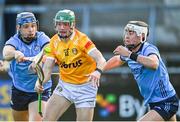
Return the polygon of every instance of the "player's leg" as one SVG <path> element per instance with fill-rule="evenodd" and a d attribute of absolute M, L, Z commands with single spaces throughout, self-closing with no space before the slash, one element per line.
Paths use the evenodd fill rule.
<path fill-rule="evenodd" d="M 38 112 L 38 101 L 33 101 L 35 102 L 31 102 L 29 105 L 29 121 L 41 121 L 42 119 L 42 118 Z M 42 109 L 43 107 L 42 111 L 45 111 L 43 109 L 45 108 L 46 102 L 47 101 L 42 101 Z"/>
<path fill-rule="evenodd" d="M 150 111 L 138 120 L 139 121 L 163 121 L 164 119 L 158 114 L 160 113 L 158 113 L 154 110 L 150 110 Z"/>
<path fill-rule="evenodd" d="M 71 102 L 66 99 L 65 97 L 57 95 L 58 94 L 53 94 L 48 101 L 45 109 L 45 112 L 43 116 L 43 120 L 46 121 L 57 121 L 60 116 L 70 107 L 71 103 Z"/>
<path fill-rule="evenodd" d="M 176 122 L 177 121 L 176 116 L 177 115 L 175 115 L 171 117 L 170 121 L 173 122 L 173 121 Z"/>
<path fill-rule="evenodd" d="M 28 102 L 27 102 L 29 99 L 30 98 L 26 97 L 25 93 L 17 89 L 13 86 L 12 87 L 11 102 L 12 114 L 15 122 L 16 121 L 28 121 L 28 116 L 29 118 L 28 111 Z"/>
<path fill-rule="evenodd" d="M 31 99 L 30 99 L 28 108 L 29 112 L 29 121 L 41 121 L 42 119 L 42 118 L 38 112 L 38 94 L 36 93 L 32 93 L 28 95 L 31 96 Z M 42 99 L 41 103 L 42 109 L 42 114 L 45 110 L 45 107 L 48 99 L 49 99 L 51 93 L 51 89 L 46 89 L 42 94 Z"/>
<path fill-rule="evenodd" d="M 164 121 L 164 120 L 155 110 L 151 110 L 141 118 L 137 121 Z M 170 120 L 168 121 L 176 121 L 176 115 L 172 116 Z"/>
<path fill-rule="evenodd" d="M 17 111 L 13 109 L 12 108 L 12 113 L 14 121 L 28 121 L 28 111 L 27 110 L 25 111 Z"/>
<path fill-rule="evenodd" d="M 65 111 L 69 108 L 72 103 L 71 101 L 70 103 L 70 99 L 69 96 L 71 96 L 71 93 L 69 92 L 70 88 L 68 88 L 68 92 L 66 88 L 66 87 L 60 79 L 59 82 L 53 92 L 53 94 L 48 101 L 46 106 L 45 111 L 43 118 L 43 120 L 48 121 L 54 121 L 58 120 Z M 54 114 L 51 114 L 52 113 Z"/>
<path fill-rule="evenodd" d="M 76 112 L 77 116 L 76 120 L 79 121 L 92 121 L 93 119 L 94 112 L 94 108 L 90 108 L 86 107 L 88 108 L 76 108 Z"/>
<path fill-rule="evenodd" d="M 97 88 L 92 86 L 94 85 L 90 82 L 76 87 L 75 87 L 77 90 L 76 94 L 74 93 L 76 97 L 75 101 L 74 101 L 76 109 L 77 118 L 75 119 L 78 121 L 91 121 L 93 120 L 94 110 L 94 109 L 96 102 Z"/>
<path fill-rule="evenodd" d="M 171 121 L 169 120 L 174 121 L 176 121 L 176 113 L 178 109 L 179 105 L 179 101 L 177 96 L 176 95 L 172 97 L 162 101 L 154 103 L 150 103 L 149 106 L 150 104 L 150 109 L 152 109 L 139 120 L 141 121 Z"/>

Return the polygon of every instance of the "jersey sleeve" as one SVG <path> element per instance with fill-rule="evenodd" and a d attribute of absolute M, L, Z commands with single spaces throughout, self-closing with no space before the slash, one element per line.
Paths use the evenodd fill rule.
<path fill-rule="evenodd" d="M 5 46 L 8 45 L 12 46 L 16 49 L 18 49 L 18 41 L 16 41 L 15 38 L 14 40 L 12 36 L 7 42 L 6 40 Z"/>
<path fill-rule="evenodd" d="M 39 36 L 38 37 L 38 41 L 40 41 L 41 45 L 41 49 L 43 49 L 45 45 L 49 43 L 50 39 L 44 32 L 40 32 Z"/>
<path fill-rule="evenodd" d="M 143 54 L 143 55 L 148 56 L 153 54 L 157 56 L 159 59 L 160 55 L 158 49 L 154 46 L 148 46 L 145 50 Z"/>
<path fill-rule="evenodd" d="M 84 36 L 83 38 L 82 36 L 81 43 L 83 51 L 86 51 L 84 52 L 89 53 L 94 47 L 95 49 L 95 44 L 86 36 Z"/>

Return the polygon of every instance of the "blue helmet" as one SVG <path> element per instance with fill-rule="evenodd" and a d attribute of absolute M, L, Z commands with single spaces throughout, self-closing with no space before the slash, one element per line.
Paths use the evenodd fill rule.
<path fill-rule="evenodd" d="M 22 25 L 28 23 L 34 23 L 32 22 L 36 23 L 37 21 L 33 13 L 29 12 L 24 12 L 17 14 L 16 23 L 18 25 Z"/>

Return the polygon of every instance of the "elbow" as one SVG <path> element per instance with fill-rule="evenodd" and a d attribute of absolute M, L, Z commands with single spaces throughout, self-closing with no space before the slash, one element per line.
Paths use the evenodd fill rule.
<path fill-rule="evenodd" d="M 3 59 L 7 61 L 11 61 L 14 57 L 10 54 L 13 52 L 3 52 Z"/>
<path fill-rule="evenodd" d="M 3 59 L 7 60 L 8 58 L 8 56 L 6 52 L 3 52 Z"/>

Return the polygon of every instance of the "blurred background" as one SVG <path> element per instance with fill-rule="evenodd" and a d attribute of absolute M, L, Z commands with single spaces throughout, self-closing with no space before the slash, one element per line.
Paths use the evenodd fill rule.
<path fill-rule="evenodd" d="M 141 20 L 147 22 L 150 26 L 150 34 L 148 38 L 148 41 L 156 45 L 159 49 L 162 57 L 167 67 L 170 74 L 170 79 L 179 96 L 180 94 L 180 23 L 180 0 L 0 0 L 0 59 L 2 59 L 2 48 L 7 40 L 16 33 L 15 25 L 16 21 L 16 14 L 25 11 L 34 12 L 40 23 L 39 29 L 51 37 L 55 33 L 53 19 L 57 11 L 61 9 L 70 9 L 74 11 L 76 15 L 76 24 L 77 28 L 88 35 L 107 60 L 114 55 L 112 52 L 116 47 L 118 45 L 123 43 L 122 39 L 123 29 L 127 22 L 131 20 Z M 129 121 L 136 120 L 144 114 L 149 109 L 143 105 L 143 102 L 136 84 L 131 73 L 127 66 L 115 69 L 104 73 L 101 79 L 101 85 L 98 92 L 97 99 L 97 106 L 95 109 L 95 113 L 94 120 L 97 121 L 113 120 L 120 121 Z M 11 90 L 11 80 L 7 74 L 8 73 L 0 73 L 0 121 L 8 121 L 12 120 L 11 110 L 9 105 Z M 63 116 L 60 120 L 75 120 L 75 113 L 73 105 Z M 58 79 L 56 67 L 52 76 L 55 85 Z M 177 114 L 177 119 L 180 120 L 180 109 Z"/>

